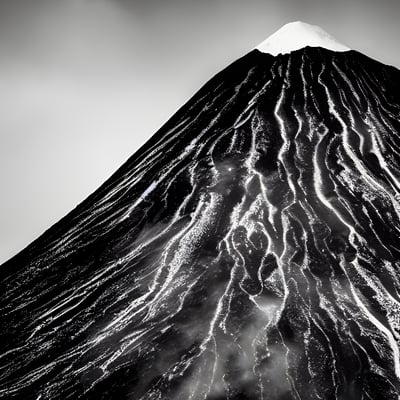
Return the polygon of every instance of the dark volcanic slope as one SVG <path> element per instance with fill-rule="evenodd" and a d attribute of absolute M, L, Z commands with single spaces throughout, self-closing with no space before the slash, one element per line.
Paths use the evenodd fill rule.
<path fill-rule="evenodd" d="M 400 358 L 400 197 L 400 72 L 355 52 L 334 53 L 327 50 L 308 48 L 275 58 L 254 50 L 211 80 L 174 117 L 101 188 L 24 251 L 1 267 L 0 399 L 52 400 L 81 399 L 183 399 L 247 399 L 282 400 L 297 399 L 390 400 L 399 398 Z"/>

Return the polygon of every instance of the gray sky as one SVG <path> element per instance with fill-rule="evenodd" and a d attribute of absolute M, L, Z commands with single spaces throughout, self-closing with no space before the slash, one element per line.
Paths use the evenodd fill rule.
<path fill-rule="evenodd" d="M 400 55 L 398 43 L 400 36 L 400 2 L 396 0 L 263 0 L 0 0 L 0 263 L 15 254 L 68 212 L 101 184 L 195 92 L 210 77 L 231 62 L 247 52 L 287 22 L 298 20 L 319 25 L 345 44 L 383 62 L 400 67 Z"/>

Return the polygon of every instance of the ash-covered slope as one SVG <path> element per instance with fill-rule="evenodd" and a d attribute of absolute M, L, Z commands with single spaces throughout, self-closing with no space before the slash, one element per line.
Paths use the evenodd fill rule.
<path fill-rule="evenodd" d="M 336 52 L 310 47 L 275 57 L 254 50 L 214 77 L 141 149 L 93 195 L 16 257 L 1 266 L 0 311 L 0 399 L 144 399 L 286 399 L 390 400 L 399 398 L 400 280 L 400 170 L 400 72 L 354 51 Z"/>

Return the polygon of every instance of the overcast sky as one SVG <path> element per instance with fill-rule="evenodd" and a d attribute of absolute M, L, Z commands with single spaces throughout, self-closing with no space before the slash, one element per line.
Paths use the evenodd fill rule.
<path fill-rule="evenodd" d="M 400 0 L 370 0 L 144 0 L 0 0 L 0 263 L 15 254 L 68 212 L 93 191 L 107 178 L 147 139 L 210 77 L 231 62 L 247 52 L 287 22 L 300 20 L 321 26 L 343 43 L 385 63 L 400 66 L 399 40 L 400 36 Z"/>

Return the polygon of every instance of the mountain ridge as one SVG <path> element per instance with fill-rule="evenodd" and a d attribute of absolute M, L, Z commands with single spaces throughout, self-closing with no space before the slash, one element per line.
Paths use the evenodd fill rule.
<path fill-rule="evenodd" d="M 242 57 L 211 79 L 140 149 L 93 194 L 34 243 L 2 267 L 0 353 L 3 363 L 0 384 L 0 398 L 21 399 L 136 399 L 270 399 L 397 399 L 400 392 L 396 313 L 400 292 L 397 200 L 400 152 L 399 123 L 400 71 L 354 51 L 338 52 L 309 47 L 276 57 L 255 50 Z"/>

